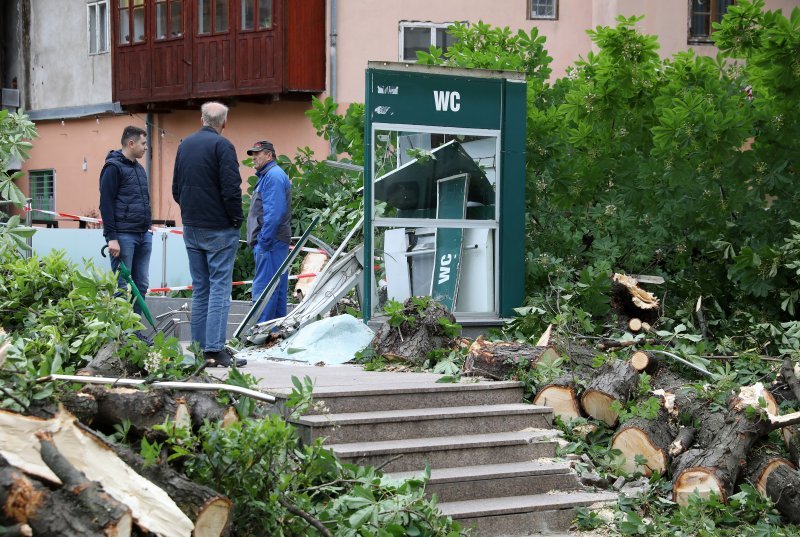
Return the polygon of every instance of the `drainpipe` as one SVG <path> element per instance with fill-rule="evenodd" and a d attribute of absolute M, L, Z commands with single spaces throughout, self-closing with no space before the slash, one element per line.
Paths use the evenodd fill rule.
<path fill-rule="evenodd" d="M 336 62 L 337 34 L 337 0 L 330 0 L 330 16 L 331 20 L 330 25 L 330 60 L 329 64 L 330 74 L 330 82 L 329 95 L 334 102 L 337 102 L 337 66 Z M 330 140 L 330 153 L 334 154 L 334 141 Z"/>
<path fill-rule="evenodd" d="M 147 174 L 149 195 L 151 200 L 153 199 L 152 161 L 153 135 L 153 112 L 147 112 L 146 117 L 146 134 L 148 149 L 145 155 L 145 169 Z"/>

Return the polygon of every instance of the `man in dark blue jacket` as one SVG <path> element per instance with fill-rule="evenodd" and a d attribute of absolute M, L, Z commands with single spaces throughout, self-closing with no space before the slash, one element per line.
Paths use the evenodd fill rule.
<path fill-rule="evenodd" d="M 112 271 L 118 271 L 121 260 L 130 269 L 133 281 L 143 297 L 147 292 L 149 281 L 149 266 L 152 247 L 152 235 L 150 231 L 152 221 L 148 181 L 144 168 L 139 164 L 138 159 L 143 157 L 147 149 L 146 131 L 138 127 L 129 126 L 124 129 L 121 140 L 122 148 L 108 152 L 100 177 L 100 210 L 103 223 L 104 235 L 109 249 Z M 118 278 L 120 288 L 127 286 L 121 273 Z M 134 311 L 141 314 L 141 307 L 134 301 Z"/>
<path fill-rule="evenodd" d="M 247 363 L 242 359 L 234 359 L 225 346 L 227 324 L 231 301 L 233 267 L 239 240 L 239 229 L 243 221 L 241 182 L 235 150 L 231 142 L 221 135 L 227 123 L 227 107 L 217 102 L 208 102 L 201 106 L 202 128 L 182 141 L 176 155 L 172 188 L 173 196 L 180 206 L 193 289 L 191 329 L 192 339 L 200 344 L 208 364 L 212 366 L 241 366 Z"/>
<path fill-rule="evenodd" d="M 287 256 L 291 237 L 291 184 L 287 175 L 275 162 L 276 155 L 273 144 L 268 141 L 258 141 L 246 153 L 252 157 L 258 180 L 251 201 L 247 224 L 247 242 L 253 249 L 255 264 L 255 273 L 252 286 L 252 294 L 254 302 L 258 298 Z M 258 322 L 285 317 L 287 312 L 288 274 L 284 273 L 281 278 L 277 288 L 268 301 Z"/>

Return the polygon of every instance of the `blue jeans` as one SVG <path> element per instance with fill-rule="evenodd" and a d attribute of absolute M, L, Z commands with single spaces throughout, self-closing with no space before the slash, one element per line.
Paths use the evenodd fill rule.
<path fill-rule="evenodd" d="M 147 293 L 149 282 L 149 266 L 152 248 L 152 233 L 147 232 L 139 233 L 118 233 L 117 237 L 120 247 L 120 255 L 116 257 L 110 256 L 111 268 L 116 273 L 119 269 L 120 261 L 122 261 L 130 271 L 133 281 L 143 298 Z M 127 287 L 127 282 L 120 272 L 118 276 L 118 286 L 123 289 Z M 141 315 L 142 309 L 134 298 L 133 305 L 134 312 Z"/>
<path fill-rule="evenodd" d="M 239 228 L 211 229 L 184 226 L 184 240 L 187 251 L 193 287 L 192 315 L 191 324 L 192 339 L 198 342 L 205 352 L 214 352 L 222 350 L 225 344 L 228 319 L 231 301 L 232 277 L 235 257 L 238 248 Z"/>
<path fill-rule="evenodd" d="M 288 255 L 289 244 L 279 241 L 275 241 L 269 249 L 264 249 L 260 244 L 256 244 L 253 248 L 255 263 L 255 273 L 252 286 L 252 293 L 253 301 L 257 300 L 272 278 Z M 288 271 L 282 275 L 276 288 L 259 318 L 258 323 L 286 316 L 287 310 L 288 280 Z"/>

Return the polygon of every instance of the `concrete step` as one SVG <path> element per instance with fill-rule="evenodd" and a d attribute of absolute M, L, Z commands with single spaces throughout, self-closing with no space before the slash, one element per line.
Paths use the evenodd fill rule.
<path fill-rule="evenodd" d="M 493 464 L 499 462 L 521 462 L 543 457 L 555 457 L 557 431 L 545 429 L 531 429 L 523 431 L 442 437 L 416 438 L 398 440 L 337 444 L 327 445 L 340 460 L 364 466 L 381 466 L 385 472 L 420 471 L 426 467 L 439 468 Z"/>
<path fill-rule="evenodd" d="M 509 404 L 393 410 L 349 413 L 307 415 L 293 422 L 298 427 L 302 440 L 309 443 L 318 437 L 325 437 L 328 444 L 343 442 L 364 442 L 376 440 L 394 440 L 408 438 L 438 437 L 447 435 L 482 434 L 510 431 L 517 431 L 528 428 L 549 428 L 552 423 L 552 408 L 517 403 Z"/>
<path fill-rule="evenodd" d="M 477 537 L 512 537 L 543 533 L 567 532 L 575 517 L 577 507 L 588 506 L 616 501 L 618 495 L 611 493 L 576 492 L 500 497 L 439 503 L 439 508 L 442 513 L 451 517 L 466 528 L 474 528 Z"/>
<path fill-rule="evenodd" d="M 430 494 L 436 494 L 440 502 L 460 501 L 507 496 L 521 496 L 541 494 L 554 490 L 568 491 L 579 490 L 581 486 L 576 475 L 572 470 L 569 462 L 544 458 L 530 461 L 507 464 L 495 464 L 450 468 L 432 469 L 426 490 Z M 392 478 L 407 479 L 422 476 L 422 472 L 399 472 L 390 474 Z"/>
<path fill-rule="evenodd" d="M 432 384 L 428 382 L 417 385 L 411 384 L 358 389 L 337 387 L 323 387 L 314 390 L 314 401 L 323 401 L 327 412 L 336 413 L 351 413 L 368 411 L 386 411 L 400 409 L 411 409 L 521 403 L 523 395 L 522 383 L 513 381 L 502 382 L 450 383 Z M 285 401 L 288 394 L 277 394 L 279 408 Z M 319 413 L 317 409 L 309 409 L 308 413 Z"/>

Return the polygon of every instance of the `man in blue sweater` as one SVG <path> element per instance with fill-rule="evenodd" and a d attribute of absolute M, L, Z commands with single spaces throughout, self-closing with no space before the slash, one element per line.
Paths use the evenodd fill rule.
<path fill-rule="evenodd" d="M 147 149 L 146 131 L 138 127 L 129 126 L 124 129 L 121 140 L 122 148 L 108 152 L 100 177 L 100 210 L 103 223 L 104 236 L 108 245 L 112 270 L 117 272 L 121 261 L 129 268 L 134 283 L 143 297 L 147 292 L 149 281 L 149 266 L 152 247 L 152 235 L 150 231 L 152 221 L 148 182 L 146 172 L 137 159 L 143 157 Z M 125 280 L 121 274 L 118 277 L 119 288 L 126 288 Z M 141 307 L 134 301 L 134 311 L 141 315 Z"/>
<path fill-rule="evenodd" d="M 258 298 L 287 256 L 291 237 L 291 184 L 287 175 L 275 162 L 276 153 L 273 144 L 268 141 L 258 141 L 246 153 L 252 157 L 258 181 L 253 193 L 247 221 L 247 243 L 252 247 L 256 266 L 252 287 L 252 294 L 254 302 Z M 284 273 L 276 289 L 262 312 L 259 322 L 284 317 L 287 312 L 288 274 Z"/>

